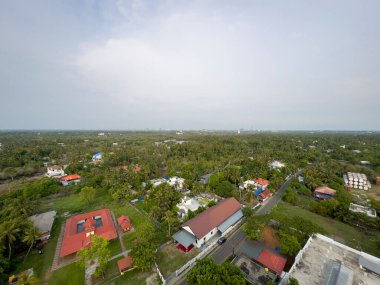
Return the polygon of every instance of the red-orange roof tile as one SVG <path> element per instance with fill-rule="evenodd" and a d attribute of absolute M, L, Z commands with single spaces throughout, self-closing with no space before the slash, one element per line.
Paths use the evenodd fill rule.
<path fill-rule="evenodd" d="M 81 179 L 81 176 L 76 174 L 71 174 L 73 175 L 67 175 L 60 178 L 61 181 L 69 181 Z"/>
<path fill-rule="evenodd" d="M 130 256 L 128 256 L 120 260 L 119 259 L 117 263 L 118 265 L 119 271 L 121 271 L 121 272 L 132 267 L 132 257 Z"/>
<path fill-rule="evenodd" d="M 120 226 L 122 230 L 127 230 L 125 229 L 129 230 L 132 226 L 130 220 L 128 216 L 123 216 L 125 215 L 118 217 L 118 223 Z"/>
<path fill-rule="evenodd" d="M 254 179 L 253 180 L 253 181 L 259 184 L 265 186 L 263 185 L 267 185 L 269 184 L 269 180 L 264 179 L 260 178 L 256 178 Z"/>
<path fill-rule="evenodd" d="M 336 194 L 336 190 L 330 188 L 326 186 L 320 186 L 315 189 L 315 193 L 316 192 L 329 195 L 334 195 Z"/>
<path fill-rule="evenodd" d="M 78 215 L 72 217 L 66 220 L 66 223 L 64 231 L 64 235 L 60 252 L 61 257 L 74 253 L 87 246 L 90 244 L 90 240 L 87 238 L 86 240 L 86 231 L 81 232 L 77 234 L 77 228 L 78 222 L 82 221 L 91 220 L 95 217 L 100 216 L 102 221 L 102 225 L 98 227 L 95 227 L 95 234 L 104 238 L 110 240 L 117 238 L 117 233 L 112 218 L 111 211 L 108 209 L 102 209 L 96 211 Z M 86 225 L 93 225 L 93 222 L 89 221 Z"/>
<path fill-rule="evenodd" d="M 283 257 L 271 252 L 267 249 L 264 249 L 259 256 L 257 260 L 258 261 L 265 266 L 273 270 L 280 276 L 284 268 L 286 263 L 286 259 Z"/>

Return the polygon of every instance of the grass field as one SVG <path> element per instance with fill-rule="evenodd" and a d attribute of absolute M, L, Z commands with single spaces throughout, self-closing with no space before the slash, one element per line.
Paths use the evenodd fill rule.
<path fill-rule="evenodd" d="M 161 249 L 158 253 L 158 258 L 157 263 L 161 271 L 165 278 L 169 276 L 173 272 L 200 253 L 200 249 L 194 248 L 187 254 L 177 249 L 171 242 L 170 244 Z"/>
<path fill-rule="evenodd" d="M 284 202 L 280 202 L 272 211 L 277 211 L 289 217 L 301 217 L 310 220 L 324 229 L 325 229 L 329 236 L 337 241 L 345 244 L 356 249 L 364 251 L 375 256 L 379 256 L 379 249 L 378 242 L 380 239 L 380 232 L 374 232 L 370 235 L 359 230 L 349 225 L 339 221 L 330 218 L 324 217 L 306 210 L 289 204 Z"/>
<path fill-rule="evenodd" d="M 79 285 L 84 284 L 84 270 L 79 266 L 75 263 L 72 264 L 64 267 L 51 273 L 50 277 L 46 284 L 59 285 L 68 285 L 66 284 Z"/>

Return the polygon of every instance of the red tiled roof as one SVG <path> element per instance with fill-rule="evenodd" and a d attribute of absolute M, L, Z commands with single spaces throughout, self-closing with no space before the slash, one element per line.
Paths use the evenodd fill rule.
<path fill-rule="evenodd" d="M 257 178 L 253 179 L 253 181 L 261 185 L 268 185 L 269 183 L 269 181 L 265 179 L 259 178 L 255 179 Z"/>
<path fill-rule="evenodd" d="M 265 266 L 273 270 L 280 276 L 284 268 L 286 263 L 286 259 L 274 253 L 273 253 L 266 249 L 264 249 L 259 256 L 257 260 L 258 261 Z"/>
<path fill-rule="evenodd" d="M 336 190 L 330 188 L 326 186 L 320 186 L 315 189 L 315 192 L 320 193 L 326 194 L 329 195 L 334 195 L 336 194 Z"/>
<path fill-rule="evenodd" d="M 62 168 L 62 166 L 56 165 L 52 165 L 54 166 L 49 166 L 48 169 L 55 170 L 63 169 Z"/>
<path fill-rule="evenodd" d="M 111 240 L 117 238 L 117 234 L 110 210 L 108 209 L 102 209 L 93 212 L 77 215 L 70 218 L 66 220 L 66 225 L 64 231 L 64 235 L 60 252 L 60 256 L 62 257 L 76 252 L 90 244 L 90 240 L 88 237 L 86 240 L 86 231 L 80 232 L 82 233 L 77 233 L 77 226 L 78 222 L 82 221 L 86 221 L 83 227 L 95 225 L 91 220 L 95 217 L 100 216 L 102 221 L 102 226 L 96 227 L 94 231 L 96 235 L 100 236 L 108 240 Z"/>
<path fill-rule="evenodd" d="M 130 220 L 128 216 L 123 216 L 125 215 L 118 217 L 118 223 L 123 230 L 125 229 L 129 229 L 131 228 L 131 224 Z"/>
<path fill-rule="evenodd" d="M 71 174 L 73 175 L 67 175 L 60 178 L 61 181 L 70 181 L 74 180 L 81 179 L 81 176 L 76 174 Z"/>
<path fill-rule="evenodd" d="M 229 198 L 219 202 L 218 204 L 206 210 L 195 217 L 182 224 L 182 228 L 188 226 L 198 239 L 200 239 L 203 237 L 213 229 L 218 226 L 222 223 L 228 218 L 240 209 L 241 209 L 241 204 L 234 198 Z"/>
<path fill-rule="evenodd" d="M 131 268 L 132 264 L 132 257 L 130 256 L 128 256 L 124 258 L 120 260 L 119 259 L 117 263 L 118 265 L 119 271 L 121 271 L 121 272 L 127 269 Z"/>

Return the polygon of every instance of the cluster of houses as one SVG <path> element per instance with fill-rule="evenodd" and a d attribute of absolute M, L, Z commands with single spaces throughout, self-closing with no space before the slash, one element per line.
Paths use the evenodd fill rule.
<path fill-rule="evenodd" d="M 76 174 L 66 175 L 62 166 L 56 165 L 52 165 L 54 166 L 48 166 L 46 176 L 53 178 L 55 178 L 59 180 L 63 186 L 67 186 L 71 184 L 76 184 L 80 183 L 81 179 L 81 176 Z"/>
<path fill-rule="evenodd" d="M 182 190 L 184 187 L 185 181 L 186 180 L 180 177 L 174 176 L 172 177 L 166 177 L 150 180 L 150 184 L 151 183 L 153 188 L 158 186 L 164 183 L 167 183 L 176 190 Z M 147 183 L 143 183 L 144 188 L 146 184 Z"/>
<path fill-rule="evenodd" d="M 257 199 L 259 202 L 263 202 L 267 199 L 272 195 L 268 187 L 269 183 L 269 180 L 264 179 L 260 178 L 255 178 L 253 179 L 244 181 L 242 185 L 238 188 L 241 190 L 251 191 L 255 194 L 257 195 Z"/>

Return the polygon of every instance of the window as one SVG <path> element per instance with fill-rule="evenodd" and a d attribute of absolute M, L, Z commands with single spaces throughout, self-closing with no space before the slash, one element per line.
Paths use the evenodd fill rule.
<path fill-rule="evenodd" d="M 213 230 L 211 233 L 212 236 L 213 232 Z"/>
<path fill-rule="evenodd" d="M 204 237 L 204 242 L 206 239 L 206 237 Z"/>

